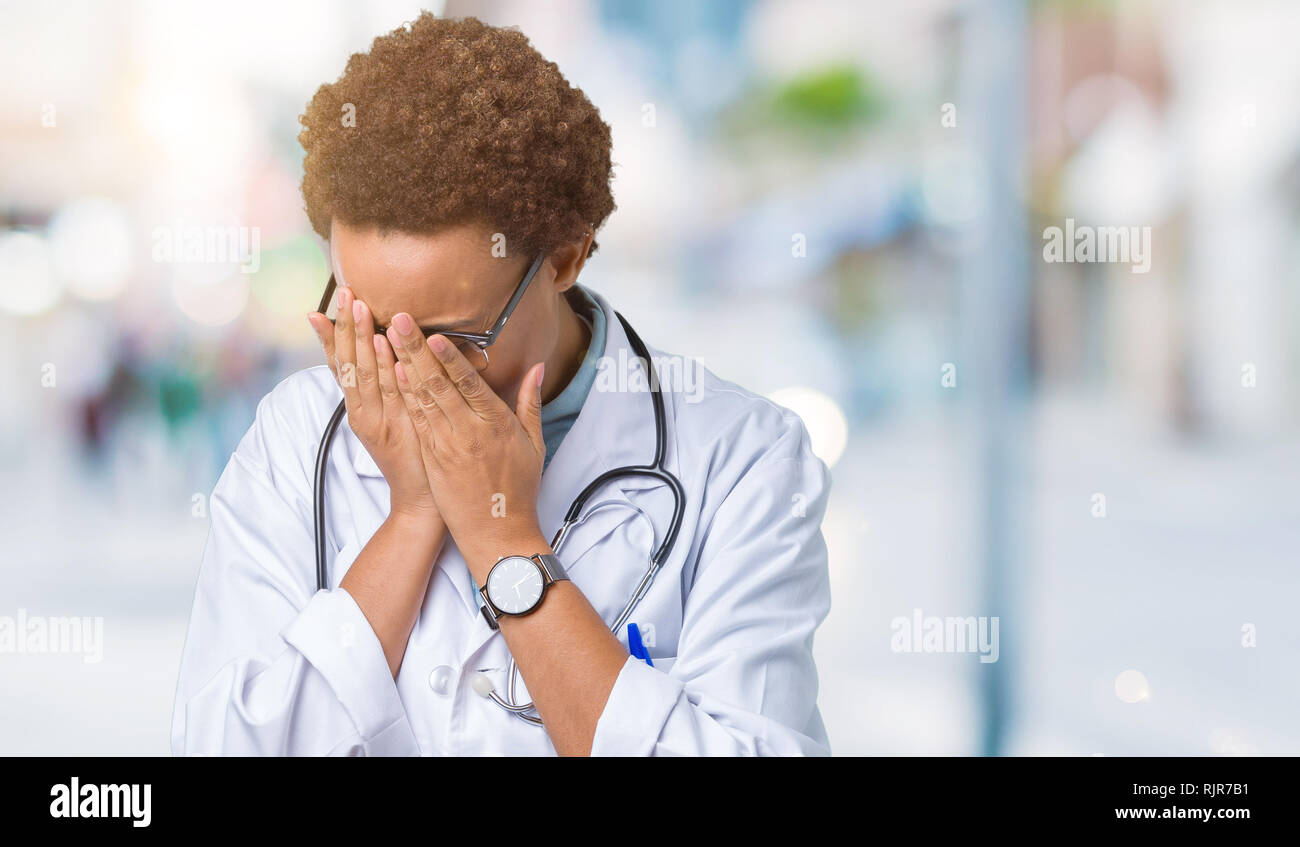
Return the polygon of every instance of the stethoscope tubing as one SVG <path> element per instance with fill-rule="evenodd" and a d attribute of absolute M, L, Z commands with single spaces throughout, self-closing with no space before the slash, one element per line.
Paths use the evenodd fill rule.
<path fill-rule="evenodd" d="M 331 416 L 319 446 L 315 467 L 314 495 L 314 525 L 317 590 L 324 590 L 328 584 L 326 557 L 325 504 L 325 483 L 329 450 L 340 423 L 346 412 L 346 400 L 343 399 Z"/>

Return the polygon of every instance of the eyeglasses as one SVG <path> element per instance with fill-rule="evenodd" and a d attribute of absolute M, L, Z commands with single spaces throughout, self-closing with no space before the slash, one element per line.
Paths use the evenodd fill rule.
<path fill-rule="evenodd" d="M 545 259 L 545 253 L 539 253 L 517 286 L 508 302 L 498 318 L 486 332 L 478 333 L 449 330 L 443 330 L 436 327 L 418 327 L 426 339 L 439 333 L 457 345 L 465 353 L 471 349 L 479 351 L 483 355 L 486 365 L 489 361 L 486 349 L 494 343 L 524 294 L 529 284 L 541 267 Z M 318 309 L 333 324 L 335 319 L 328 316 L 336 286 L 335 276 L 331 273 Z M 375 333 L 386 333 L 387 327 L 376 326 Z"/>

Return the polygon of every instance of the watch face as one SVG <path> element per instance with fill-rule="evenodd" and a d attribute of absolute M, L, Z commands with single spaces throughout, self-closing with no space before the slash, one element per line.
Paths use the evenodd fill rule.
<path fill-rule="evenodd" d="M 488 576 L 486 585 L 489 598 L 498 609 L 505 613 L 518 614 L 529 610 L 538 603 L 542 595 L 544 578 L 541 568 L 531 559 L 516 556 L 503 559 L 494 566 Z"/>

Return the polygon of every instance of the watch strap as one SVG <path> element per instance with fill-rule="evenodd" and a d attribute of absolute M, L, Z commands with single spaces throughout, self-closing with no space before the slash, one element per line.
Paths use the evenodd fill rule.
<path fill-rule="evenodd" d="M 567 572 L 558 558 L 552 554 L 539 554 L 531 557 L 540 564 L 546 579 L 546 584 L 561 580 L 569 579 Z"/>

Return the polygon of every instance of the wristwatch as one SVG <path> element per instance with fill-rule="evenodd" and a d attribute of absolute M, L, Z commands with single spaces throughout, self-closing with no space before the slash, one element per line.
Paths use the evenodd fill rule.
<path fill-rule="evenodd" d="M 485 585 L 478 587 L 484 602 L 481 610 L 490 627 L 494 630 L 499 629 L 498 620 L 501 615 L 525 615 L 535 610 L 540 605 L 547 588 L 557 581 L 570 578 L 557 557 L 551 554 L 536 554 L 530 557 L 520 556 L 509 556 L 501 558 L 489 571 Z"/>

